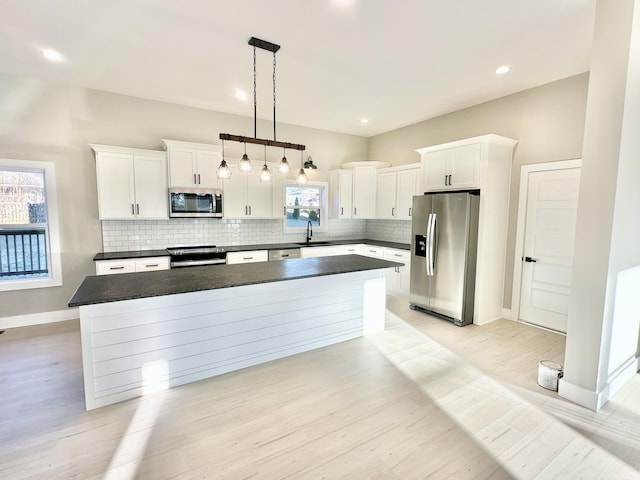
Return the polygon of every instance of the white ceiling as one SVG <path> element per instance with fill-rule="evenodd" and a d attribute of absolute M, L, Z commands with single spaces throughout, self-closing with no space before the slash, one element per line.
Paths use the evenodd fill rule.
<path fill-rule="evenodd" d="M 253 49 L 246 43 L 253 36 L 282 45 L 276 56 L 277 121 L 367 137 L 589 70 L 596 0 L 193 0 L 0 0 L 0 73 L 42 78 L 57 82 L 253 117 L 252 80 Z M 272 120 L 272 53 L 257 50 L 258 117 Z M 66 60 L 60 63 L 48 63 L 40 54 L 41 47 L 60 51 Z M 512 65 L 512 73 L 497 77 L 493 70 L 501 64 Z M 233 94 L 238 87 L 250 94 L 246 102 L 238 101 Z M 258 132 L 259 137 L 270 138 L 270 132 Z M 359 124 L 362 117 L 370 119 L 368 125 Z M 254 132 L 232 132 L 249 136 Z"/>

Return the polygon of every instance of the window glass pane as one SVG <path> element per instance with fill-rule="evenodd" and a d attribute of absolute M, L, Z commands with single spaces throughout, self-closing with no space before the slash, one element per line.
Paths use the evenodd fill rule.
<path fill-rule="evenodd" d="M 27 278 L 47 277 L 49 273 L 47 257 L 47 216 L 44 175 L 43 171 L 36 172 L 5 169 L 0 169 L 0 280 L 13 280 Z"/>
<path fill-rule="evenodd" d="M 321 188 L 317 186 L 294 186 L 288 185 L 286 188 L 286 206 L 307 206 L 320 207 L 321 203 Z"/>
<path fill-rule="evenodd" d="M 311 221 L 313 227 L 320 227 L 320 208 L 286 208 L 286 227 L 306 227 L 309 221 Z"/>

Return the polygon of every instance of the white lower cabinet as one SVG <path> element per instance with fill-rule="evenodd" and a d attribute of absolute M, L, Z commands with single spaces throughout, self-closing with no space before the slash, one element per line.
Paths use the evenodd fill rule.
<path fill-rule="evenodd" d="M 386 280 L 387 278 L 387 293 L 389 293 L 409 298 L 410 266 L 411 255 L 410 251 L 387 248 L 384 249 L 384 259 L 405 264 L 397 269 L 392 268 L 387 270 Z"/>
<path fill-rule="evenodd" d="M 385 248 L 376 246 L 368 245 L 363 245 L 362 248 L 361 254 L 365 256 L 376 258 L 383 258 L 384 254 L 384 249 Z"/>
<path fill-rule="evenodd" d="M 228 265 L 229 264 L 251 263 L 268 261 L 268 250 L 255 250 L 251 251 L 233 252 L 228 252 L 226 261 Z"/>
<path fill-rule="evenodd" d="M 151 257 L 139 259 L 106 260 L 96 261 L 96 275 L 103 275 L 125 273 L 146 271 L 167 270 L 170 268 L 170 257 Z"/>
<path fill-rule="evenodd" d="M 327 246 L 305 247 L 301 248 L 301 258 L 307 258 L 329 256 L 341 255 L 358 254 L 362 254 L 363 245 L 359 244 L 353 244 L 351 245 L 335 245 Z"/>

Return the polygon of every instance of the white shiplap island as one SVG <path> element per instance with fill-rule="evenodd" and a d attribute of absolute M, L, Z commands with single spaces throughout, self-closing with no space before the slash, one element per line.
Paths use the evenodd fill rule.
<path fill-rule="evenodd" d="M 355 255 L 339 256 L 247 264 L 197 267 L 164 271 L 87 277 L 70 300 L 69 306 L 79 306 L 81 333 L 86 408 L 89 410 L 139 396 L 149 391 L 176 386 L 350 339 L 384 328 L 385 292 L 385 270 L 401 264 Z"/>

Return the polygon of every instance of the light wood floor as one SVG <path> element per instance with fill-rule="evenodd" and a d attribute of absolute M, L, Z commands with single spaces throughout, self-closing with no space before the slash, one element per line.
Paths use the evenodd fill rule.
<path fill-rule="evenodd" d="M 536 478 L 638 478 L 640 465 L 640 382 L 631 382 L 598 414 L 578 407 L 537 386 L 537 363 L 544 358 L 562 362 L 564 337 L 506 320 L 481 327 L 459 327 L 408 309 L 406 302 L 388 297 L 387 329 L 380 333 L 85 413 L 84 409 L 78 321 L 14 329 L 0 336 L 0 478 L 5 479 L 133 479 L 288 479 L 297 478 L 402 479 L 441 478 L 467 479 Z"/>

